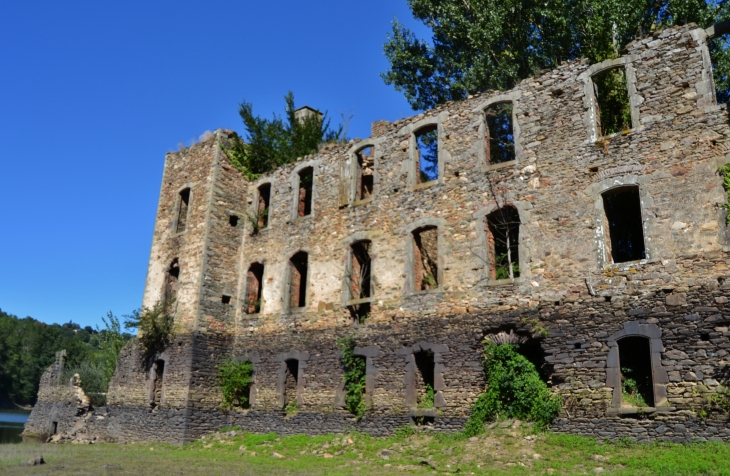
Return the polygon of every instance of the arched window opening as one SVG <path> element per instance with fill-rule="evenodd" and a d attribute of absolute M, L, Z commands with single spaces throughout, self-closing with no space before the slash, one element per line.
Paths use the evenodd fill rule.
<path fill-rule="evenodd" d="M 299 172 L 297 217 L 302 217 L 310 215 L 312 210 L 313 173 L 313 167 L 306 167 Z"/>
<path fill-rule="evenodd" d="M 284 408 L 297 403 L 297 393 L 299 373 L 299 360 L 295 359 L 286 360 L 286 372 L 284 390 Z"/>
<path fill-rule="evenodd" d="M 507 279 L 513 279 L 520 276 L 519 257 L 519 238 L 520 220 L 518 211 L 515 207 L 507 205 L 498 208 L 487 216 L 487 224 L 486 228 L 489 277 L 494 280 Z"/>
<path fill-rule="evenodd" d="M 515 333 L 514 328 L 506 326 L 485 334 L 483 339 L 498 345 L 503 344 L 510 344 L 518 346 L 518 352 L 528 360 L 535 368 L 544 382 L 552 384 L 554 367 L 546 361 L 546 354 L 542 344 L 542 339 L 533 337 L 530 333 L 523 331 L 519 331 Z"/>
<path fill-rule="evenodd" d="M 289 263 L 290 277 L 289 289 L 290 303 L 290 308 L 301 308 L 306 306 L 306 293 L 308 269 L 308 253 L 301 251 L 292 256 Z"/>
<path fill-rule="evenodd" d="M 359 150 L 356 154 L 357 162 L 355 200 L 357 201 L 369 199 L 373 194 L 374 180 L 374 152 L 372 146 L 368 146 Z"/>
<path fill-rule="evenodd" d="M 425 183 L 437 180 L 439 176 L 438 131 L 437 125 L 433 124 L 422 128 L 415 133 L 416 149 L 415 153 L 416 169 L 416 184 Z"/>
<path fill-rule="evenodd" d="M 597 110 L 596 121 L 596 130 L 603 136 L 608 135 L 630 129 L 632 122 L 625 67 L 621 66 L 600 72 L 592 77 Z"/>
<path fill-rule="evenodd" d="M 350 298 L 354 300 L 367 298 L 371 296 L 371 260 L 370 256 L 372 243 L 368 240 L 363 240 L 352 244 L 350 248 L 350 264 L 348 272 L 348 277 L 350 293 Z"/>
<path fill-rule="evenodd" d="M 639 188 L 635 186 L 628 186 L 611 189 L 602 194 L 605 215 L 606 227 L 609 233 L 610 243 L 609 254 L 613 263 L 641 260 L 646 258 L 646 254 L 643 233 L 643 228 Z"/>
<path fill-rule="evenodd" d="M 417 395 L 416 399 L 418 408 L 427 409 L 434 408 L 434 400 L 435 396 L 434 381 L 435 374 L 434 369 L 435 365 L 433 352 L 429 350 L 422 350 L 414 354 L 417 372 L 416 373 L 416 389 Z"/>
<path fill-rule="evenodd" d="M 490 164 L 495 164 L 507 162 L 515 160 L 515 144 L 513 128 L 513 103 L 509 102 L 504 102 L 491 105 L 485 110 L 486 134 L 487 162 Z"/>
<path fill-rule="evenodd" d="M 179 201 L 176 231 L 178 233 L 185 231 L 187 222 L 189 206 L 190 194 L 190 188 L 186 188 L 179 192 Z"/>
<path fill-rule="evenodd" d="M 258 201 L 256 207 L 256 218 L 259 230 L 267 227 L 269 222 L 269 216 L 271 188 L 271 184 L 267 183 L 259 186 L 258 189 Z"/>
<path fill-rule="evenodd" d="M 247 273 L 246 292 L 246 296 L 244 300 L 244 312 L 251 314 L 255 314 L 260 312 L 262 307 L 262 294 L 264 270 L 264 265 L 260 263 L 251 264 Z"/>
<path fill-rule="evenodd" d="M 169 267 L 165 276 L 164 299 L 169 303 L 176 300 L 179 283 L 179 278 L 180 270 L 178 258 L 174 258 Z"/>
<path fill-rule="evenodd" d="M 438 229 L 434 225 L 417 229 L 412 234 L 414 255 L 413 264 L 414 291 L 426 290 L 437 289 L 439 285 L 438 252 Z"/>
<path fill-rule="evenodd" d="M 654 396 L 650 347 L 649 339 L 642 337 L 633 336 L 623 338 L 617 341 L 619 349 L 619 363 L 621 382 L 622 407 L 654 407 Z"/>

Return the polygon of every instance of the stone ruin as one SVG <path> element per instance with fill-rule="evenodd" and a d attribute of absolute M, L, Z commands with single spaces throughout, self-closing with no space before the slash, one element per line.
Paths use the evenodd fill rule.
<path fill-rule="evenodd" d="M 189 148 L 166 155 L 143 303 L 147 307 L 174 297 L 176 334 L 168 346 L 147 360 L 136 342 L 124 347 L 109 388 L 107 408 L 90 410 L 85 433 L 111 441 L 157 440 L 184 443 L 226 426 L 239 425 L 244 431 L 317 434 L 355 430 L 383 436 L 406 424 L 423 424 L 435 431 L 461 430 L 486 382 L 481 360 L 485 335 L 518 342 L 564 405 L 551 430 L 607 438 L 684 441 L 730 438 L 728 415 L 709 404 L 720 390 L 730 368 L 730 287 L 728 197 L 717 169 L 730 161 L 730 129 L 725 105 L 717 105 L 707 38 L 725 31 L 687 26 L 667 28 L 628 45 L 624 56 L 597 64 L 576 60 L 519 83 L 512 91 L 486 91 L 395 122 L 375 121 L 370 138 L 322 146 L 318 152 L 248 182 L 223 152 L 232 134 L 224 130 Z M 26 432 L 47 435 L 69 431 L 83 417 L 47 371 Z M 603 134 L 595 77 L 617 67 L 623 71 L 630 108 L 630 128 L 615 134 Z M 343 372 L 336 339 L 354 335 L 357 353 L 367 361 L 366 414 L 359 422 L 344 409 Z M 255 370 L 248 408 L 223 411 L 215 367 L 227 358 L 251 361 Z M 435 390 L 434 409 L 417 408 L 426 383 Z M 630 399 L 624 389 L 627 378 L 635 379 L 637 391 Z M 300 410 L 288 416 L 283 409 L 295 400 Z"/>

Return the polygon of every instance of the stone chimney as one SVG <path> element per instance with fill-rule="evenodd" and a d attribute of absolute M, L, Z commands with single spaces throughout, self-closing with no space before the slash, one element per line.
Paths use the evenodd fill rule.
<path fill-rule="evenodd" d="M 314 116 L 318 117 L 321 122 L 323 116 L 321 112 L 315 109 L 308 106 L 304 106 L 294 111 L 295 118 L 302 123 L 310 117 Z"/>

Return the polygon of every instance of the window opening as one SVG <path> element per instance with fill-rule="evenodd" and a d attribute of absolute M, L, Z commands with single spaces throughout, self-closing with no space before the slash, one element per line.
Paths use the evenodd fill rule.
<path fill-rule="evenodd" d="M 439 173 L 438 142 L 438 129 L 436 124 L 419 129 L 415 134 L 416 146 L 416 183 L 425 183 L 437 180 Z"/>
<path fill-rule="evenodd" d="M 179 275 L 180 271 L 179 262 L 178 258 L 174 258 L 166 274 L 165 280 L 164 299 L 169 303 L 176 300 L 177 293 L 179 285 Z"/>
<path fill-rule="evenodd" d="M 610 240 L 610 246 L 609 253 L 614 263 L 640 260 L 646 258 L 641 213 L 641 204 L 638 187 L 632 186 L 613 189 L 603 193 L 603 202 Z"/>
<path fill-rule="evenodd" d="M 700 337 L 701 341 L 710 341 L 710 334 L 708 333 L 702 333 Z"/>
<path fill-rule="evenodd" d="M 58 422 L 54 421 L 52 423 L 52 433 L 53 435 L 57 434 L 58 430 Z"/>
<path fill-rule="evenodd" d="M 221 300 L 222 304 L 229 304 L 231 299 L 231 296 L 227 295 L 222 295 Z"/>
<path fill-rule="evenodd" d="M 179 193 L 180 198 L 179 203 L 178 217 L 177 224 L 176 232 L 179 233 L 185 231 L 187 219 L 189 204 L 190 193 L 190 189 L 186 188 Z"/>
<path fill-rule="evenodd" d="M 266 228 L 269 222 L 269 216 L 271 188 L 271 184 L 266 183 L 259 186 L 258 191 L 257 216 L 256 218 L 259 229 Z"/>
<path fill-rule="evenodd" d="M 157 360 L 155 363 L 153 395 L 152 404 L 153 407 L 159 406 L 161 402 L 162 392 L 162 386 L 164 373 L 165 361 L 163 360 Z"/>
<path fill-rule="evenodd" d="M 642 337 L 626 337 L 618 341 L 620 373 L 621 373 L 622 406 L 635 407 L 654 407 L 654 402 L 650 345 L 649 339 Z"/>
<path fill-rule="evenodd" d="M 431 416 L 413 416 L 412 419 L 413 424 L 417 426 L 422 426 L 433 427 L 435 423 L 435 417 Z"/>
<path fill-rule="evenodd" d="M 357 161 L 357 168 L 356 201 L 368 199 L 372 196 L 374 183 L 374 155 L 372 146 L 367 146 L 356 153 Z"/>
<path fill-rule="evenodd" d="M 229 222 L 230 226 L 235 227 L 237 227 L 238 223 L 239 217 L 235 215 L 230 215 L 229 218 Z"/>
<path fill-rule="evenodd" d="M 487 229 L 488 263 L 490 279 L 498 280 L 503 279 L 513 279 L 520 276 L 519 259 L 519 235 L 520 221 L 519 214 L 516 208 L 512 206 L 502 206 L 487 216 Z"/>
<path fill-rule="evenodd" d="M 632 122 L 625 67 L 617 67 L 598 73 L 592 77 L 597 110 L 596 117 L 596 128 L 602 136 L 608 135 L 630 129 Z"/>
<path fill-rule="evenodd" d="M 371 248 L 371 241 L 367 240 L 362 240 L 351 245 L 350 254 L 349 284 L 350 290 L 350 299 L 362 299 L 370 297 L 371 291 L 371 260 L 370 256 Z"/>
<path fill-rule="evenodd" d="M 414 251 L 414 289 L 417 291 L 434 289 L 438 288 L 438 231 L 437 227 L 425 227 L 413 231 Z"/>
<path fill-rule="evenodd" d="M 246 296 L 244 303 L 244 312 L 251 314 L 255 314 L 261 312 L 262 300 L 262 293 L 264 270 L 264 265 L 260 263 L 254 263 L 250 265 L 247 275 Z"/>
<path fill-rule="evenodd" d="M 286 374 L 284 390 L 284 404 L 285 408 L 290 405 L 297 402 L 297 392 L 298 382 L 299 362 L 297 359 L 286 360 Z"/>
<path fill-rule="evenodd" d="M 432 351 L 420 351 L 414 354 L 417 371 L 416 374 L 416 384 L 417 404 L 418 408 L 425 409 L 434 408 L 435 391 L 434 388 L 434 355 Z"/>
<path fill-rule="evenodd" d="M 360 304 L 348 306 L 348 310 L 354 322 L 360 324 L 364 324 L 366 320 L 370 317 L 371 309 L 371 303 L 362 303 Z"/>
<path fill-rule="evenodd" d="M 308 256 L 306 252 L 297 252 L 290 260 L 290 307 L 295 308 L 305 307 L 306 303 L 306 291 L 308 267 Z"/>
<path fill-rule="evenodd" d="M 515 160 L 515 146 L 513 128 L 513 104 L 509 102 L 493 104 L 487 108 L 485 112 L 486 128 L 486 141 L 488 163 L 493 164 L 501 163 Z"/>
<path fill-rule="evenodd" d="M 311 215 L 312 205 L 313 175 L 313 167 L 307 167 L 299 172 L 298 216 L 301 217 Z"/>

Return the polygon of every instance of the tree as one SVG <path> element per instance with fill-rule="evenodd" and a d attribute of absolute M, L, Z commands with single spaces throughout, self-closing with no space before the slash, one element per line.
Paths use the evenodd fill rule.
<path fill-rule="evenodd" d="M 286 105 L 286 121 L 276 114 L 271 120 L 253 115 L 253 105 L 244 101 L 240 104 L 239 113 L 243 121 L 245 130 L 245 139 L 235 134 L 230 148 L 223 148 L 229 159 L 249 180 L 254 180 L 261 174 L 272 170 L 282 165 L 293 162 L 298 158 L 314 153 L 322 142 L 338 141 L 344 139 L 343 128 L 341 124 L 337 130 L 330 129 L 330 120 L 325 115 L 312 114 L 300 120 L 295 117 L 295 106 L 293 93 L 289 92 L 285 97 Z"/>
<path fill-rule="evenodd" d="M 429 27 L 434 32 L 430 42 L 420 39 L 396 19 L 383 51 L 390 62 L 390 69 L 381 75 L 385 82 L 402 92 L 415 110 L 431 108 L 442 102 L 461 99 L 472 93 L 490 89 L 504 90 L 514 87 L 519 80 L 532 76 L 541 70 L 555 68 L 563 61 L 584 57 L 595 63 L 620 56 L 622 49 L 633 40 L 665 26 L 693 22 L 706 27 L 730 17 L 726 0 L 412 0 L 407 0 L 415 18 Z M 730 84 L 730 55 L 722 37 L 710 42 L 720 99 L 726 99 Z"/>

